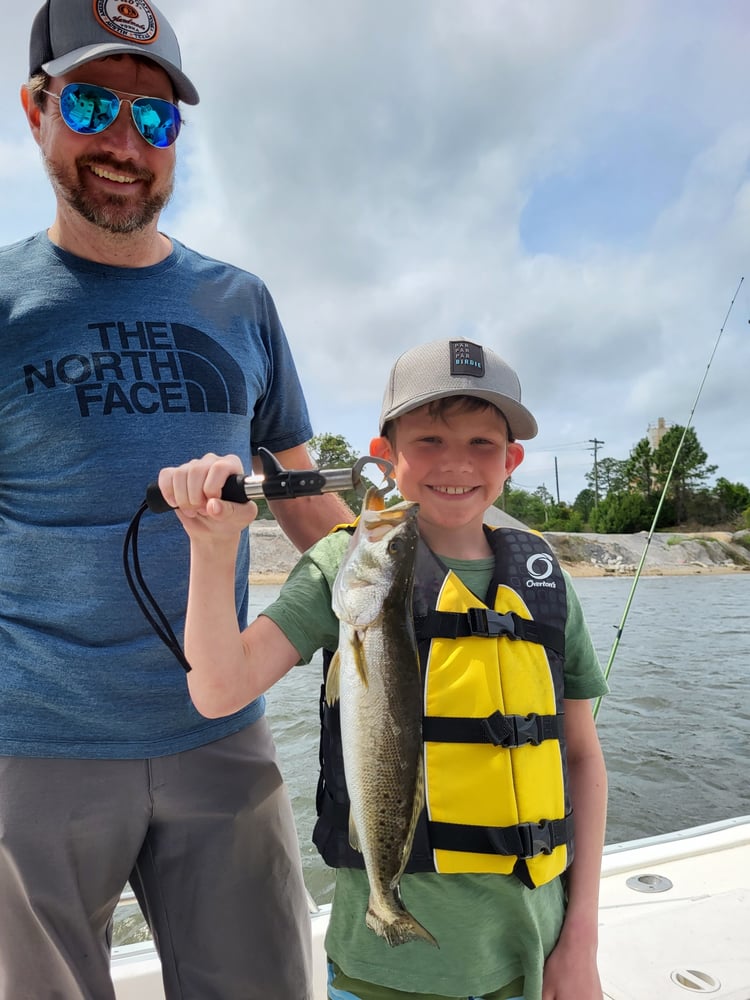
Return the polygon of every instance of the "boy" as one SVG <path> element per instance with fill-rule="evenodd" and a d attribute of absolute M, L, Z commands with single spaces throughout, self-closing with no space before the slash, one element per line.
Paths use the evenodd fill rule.
<path fill-rule="evenodd" d="M 439 951 L 417 940 L 392 949 L 364 925 L 369 885 L 355 853 L 348 849 L 337 730 L 324 711 L 323 766 L 315 841 L 326 860 L 338 867 L 336 890 L 326 945 L 329 958 L 329 997 L 338 1000 L 434 1000 L 457 997 L 490 1000 L 601 1000 L 596 960 L 598 886 L 606 807 L 606 773 L 588 700 L 607 691 L 575 593 L 545 543 L 532 532 L 483 528 L 484 516 L 525 454 L 518 440 L 536 436 L 536 421 L 523 405 L 516 373 L 490 350 L 466 341 L 439 341 L 407 350 L 392 368 L 372 454 L 391 461 L 402 497 L 419 503 L 420 557 L 416 591 L 429 606 L 418 620 L 462 621 L 448 641 L 442 627 L 421 625 L 420 659 L 430 702 L 444 707 L 425 711 L 425 755 L 448 747 L 447 764 L 427 768 L 427 807 L 401 887 L 406 908 L 438 939 Z M 309 549 L 296 566 L 275 603 L 240 634 L 234 607 L 234 566 L 238 532 L 255 516 L 252 510 L 217 499 L 227 475 L 242 471 L 236 458 L 211 456 L 161 473 L 158 484 L 190 536 L 192 567 L 185 639 L 191 697 L 199 711 L 211 717 L 234 712 L 320 648 L 335 649 L 339 627 L 331 608 L 331 587 L 349 540 L 348 531 L 336 531 Z M 449 804 L 463 794 L 465 815 L 436 824 L 431 806 L 447 788 Z M 437 845 L 432 838 L 445 826 L 459 833 L 459 844 Z M 427 729 L 448 723 L 454 734 Z M 575 860 L 573 856 L 571 808 L 575 817 Z M 543 733 L 526 731 L 536 723 L 549 727 Z M 477 725 L 489 735 L 476 737 Z"/>

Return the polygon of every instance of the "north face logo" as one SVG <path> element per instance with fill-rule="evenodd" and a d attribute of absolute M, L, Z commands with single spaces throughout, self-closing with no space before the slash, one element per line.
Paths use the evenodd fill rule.
<path fill-rule="evenodd" d="M 27 394 L 73 387 L 81 417 L 116 414 L 147 414 L 156 412 L 187 413 L 217 412 L 246 416 L 248 411 L 247 386 L 241 367 L 224 348 L 201 331 L 186 325 L 139 321 L 132 324 L 117 322 L 89 324 L 88 329 L 97 332 L 101 348 L 88 353 L 70 354 L 23 366 Z"/>

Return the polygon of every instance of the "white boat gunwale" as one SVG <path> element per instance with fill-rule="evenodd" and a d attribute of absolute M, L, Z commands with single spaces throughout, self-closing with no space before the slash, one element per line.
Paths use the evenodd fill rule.
<path fill-rule="evenodd" d="M 750 956 L 740 947 L 736 961 L 737 938 L 748 925 L 750 901 L 750 814 L 606 846 L 602 864 L 600 910 L 600 970 L 606 1000 L 664 1000 L 703 993 L 724 1000 L 750 1000 Z M 159 960 L 151 940 L 112 948 L 112 972 L 117 1000 L 163 1000 Z M 315 1000 L 325 1000 L 325 956 L 323 943 L 331 905 L 317 906 L 311 899 L 311 920 L 313 941 Z M 732 925 L 706 928 L 705 913 L 710 912 L 715 925 L 717 912 L 727 913 Z M 633 891 L 639 879 L 650 886 L 656 878 L 665 881 L 664 891 Z M 659 944 L 648 952 L 637 944 L 647 926 L 650 945 Z M 680 944 L 699 941 L 698 948 Z"/>

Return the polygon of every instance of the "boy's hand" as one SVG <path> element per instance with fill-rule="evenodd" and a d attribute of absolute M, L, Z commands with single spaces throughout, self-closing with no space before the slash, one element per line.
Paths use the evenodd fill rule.
<path fill-rule="evenodd" d="M 251 523 L 257 515 L 257 505 L 251 501 L 245 504 L 237 504 L 221 499 L 221 492 L 225 482 L 231 475 L 244 475 L 241 461 L 237 455 L 217 456 L 211 452 L 198 459 L 194 459 L 177 467 L 168 467 L 161 470 L 158 479 L 159 488 L 166 502 L 172 507 L 191 538 L 198 538 L 206 533 L 236 535 Z"/>
<path fill-rule="evenodd" d="M 570 934 L 566 937 L 564 924 L 563 932 L 556 946 L 547 958 L 544 969 L 542 996 L 542 1000 L 602 1000 L 602 989 L 597 967 L 595 945 L 584 936 L 579 941 L 571 940 Z"/>

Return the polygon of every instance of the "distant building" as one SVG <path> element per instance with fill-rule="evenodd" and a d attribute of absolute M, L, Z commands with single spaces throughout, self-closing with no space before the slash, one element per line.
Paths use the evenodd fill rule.
<path fill-rule="evenodd" d="M 655 451 L 657 449 L 666 433 L 674 425 L 666 423 L 664 417 L 659 417 L 655 425 L 649 425 L 648 432 L 648 439 L 651 449 Z"/>

